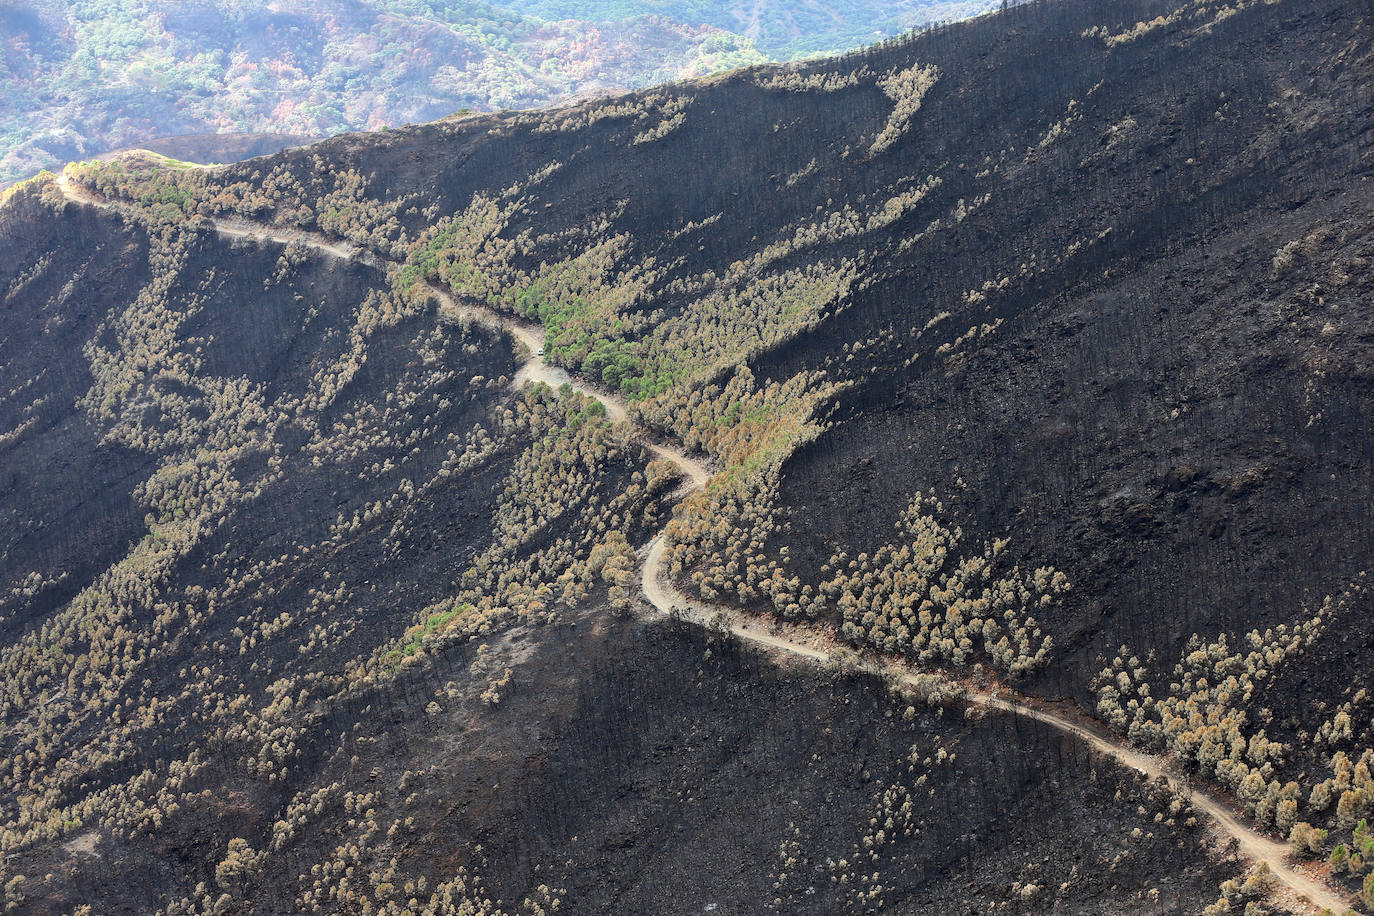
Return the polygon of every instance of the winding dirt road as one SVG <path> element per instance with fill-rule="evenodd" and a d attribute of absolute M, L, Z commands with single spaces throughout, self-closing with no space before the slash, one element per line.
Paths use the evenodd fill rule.
<path fill-rule="evenodd" d="M 1287 846 L 1251 829 L 1228 804 L 1204 789 L 1192 787 L 1182 772 L 1161 758 L 1130 747 L 1106 731 L 1019 697 L 972 688 L 950 680 L 945 685 L 957 691 L 968 704 L 1032 719 L 1080 739 L 1096 751 L 1150 778 L 1165 778 L 1184 793 L 1194 809 L 1210 817 L 1220 832 L 1237 841 L 1239 854 L 1255 862 L 1264 862 L 1282 885 L 1294 896 L 1293 903 L 1304 902 L 1340 915 L 1354 903 L 1320 879 L 1311 877 L 1290 859 Z M 817 662 L 829 662 L 831 655 L 819 638 L 814 645 L 790 634 L 779 635 L 768 621 L 694 601 L 681 592 L 662 576 L 666 542 L 661 534 L 650 543 L 642 571 L 642 591 L 649 602 L 660 611 L 702 626 L 721 626 L 741 640 Z M 916 672 L 899 663 L 887 661 L 863 664 L 865 669 L 913 687 L 923 687 Z"/>
<path fill-rule="evenodd" d="M 1341 914 L 1355 903 L 1323 880 L 1307 874 L 1289 858 L 1287 846 L 1250 828 L 1228 803 L 1202 789 L 1192 787 L 1182 772 L 1159 757 L 1134 749 L 1104 730 L 1008 692 L 988 692 L 949 680 L 945 684 L 971 705 L 1035 720 L 1083 741 L 1099 753 L 1148 777 L 1164 777 L 1182 790 L 1194 808 L 1210 817 L 1220 833 L 1236 840 L 1242 856 L 1266 864 L 1291 901 Z M 703 626 L 723 626 L 740 639 L 784 654 L 824 663 L 833 657 L 824 636 L 818 632 L 808 638 L 799 632 L 779 633 L 772 622 L 694 601 L 675 588 L 662 574 L 667 543 L 661 533 L 646 548 L 641 581 L 644 597 L 657 610 Z M 478 303 L 459 301 L 447 291 L 427 283 L 443 314 L 479 321 L 506 332 L 526 346 L 529 356 L 511 383 L 518 389 L 527 381 L 541 381 L 555 388 L 567 383 L 580 393 L 601 400 L 612 423 L 629 422 L 628 404 L 616 396 L 593 389 L 543 360 L 544 330 L 537 325 L 518 321 Z M 287 244 L 297 241 L 334 257 L 355 260 L 383 270 L 392 266 L 372 253 L 322 235 L 233 219 L 214 219 L 212 223 L 222 235 Z M 706 487 L 712 471 L 677 448 L 646 440 L 645 445 L 659 458 L 673 462 L 686 478 L 679 493 L 687 496 Z M 62 175 L 57 183 L 66 198 L 75 203 L 121 212 L 125 206 L 100 198 Z M 867 669 L 911 686 L 919 686 L 918 673 L 894 661 L 866 665 Z"/>
<path fill-rule="evenodd" d="M 439 313 L 451 318 L 465 318 L 508 333 L 528 350 L 528 355 L 512 380 L 512 386 L 518 390 L 527 382 L 542 382 L 556 389 L 566 383 L 581 394 L 597 399 L 603 404 L 608 419 L 614 424 L 629 422 L 628 405 L 623 399 L 585 384 L 560 367 L 549 364 L 544 358 L 545 332 L 541 326 L 499 313 L 482 303 L 459 300 L 448 291 L 432 283 L 426 283 L 426 288 L 439 304 Z M 355 261 L 382 270 L 395 266 L 365 249 L 312 232 L 272 226 L 235 218 L 215 218 L 210 220 L 215 229 L 223 236 L 284 244 L 299 243 L 336 258 Z M 704 488 L 713 474 L 702 462 L 671 446 L 645 438 L 641 443 L 658 458 L 671 461 L 685 477 L 681 492 L 685 494 Z M 58 186 L 68 201 L 116 212 L 123 210 L 125 205 L 102 198 L 83 186 L 71 182 L 65 173 L 56 178 Z"/>

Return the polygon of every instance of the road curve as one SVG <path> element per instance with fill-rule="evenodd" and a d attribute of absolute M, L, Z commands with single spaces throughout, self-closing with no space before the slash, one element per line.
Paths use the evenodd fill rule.
<path fill-rule="evenodd" d="M 438 303 L 441 315 L 477 321 L 507 333 L 524 346 L 528 353 L 511 383 L 518 390 L 527 382 L 542 382 L 556 389 L 566 383 L 581 394 L 597 399 L 603 404 L 608 420 L 614 424 L 628 423 L 629 405 L 619 396 L 592 387 L 572 376 L 563 368 L 549 364 L 544 358 L 545 332 L 538 324 L 522 321 L 495 311 L 484 303 L 462 300 L 435 284 L 426 282 L 425 286 Z M 284 244 L 299 243 L 338 259 L 351 260 L 384 270 L 394 265 L 359 247 L 320 234 L 297 229 L 271 226 L 237 218 L 211 218 L 210 223 L 224 236 Z M 704 488 L 713 474 L 704 463 L 669 445 L 646 439 L 642 443 L 656 458 L 672 462 L 685 477 L 681 492 L 691 492 Z M 65 198 L 75 203 L 118 212 L 127 206 L 99 197 L 83 186 L 71 182 L 65 173 L 57 177 L 57 184 Z"/>
<path fill-rule="evenodd" d="M 1182 789 L 1194 808 L 1210 817 L 1221 832 L 1237 840 L 1240 853 L 1253 861 L 1266 863 L 1278 882 L 1307 904 L 1339 914 L 1352 907 L 1353 901 L 1323 881 L 1309 876 L 1291 861 L 1286 846 L 1251 829 L 1227 804 L 1204 790 L 1191 787 L 1183 774 L 1160 758 L 1131 747 L 1113 735 L 1003 691 L 995 693 L 948 681 L 970 704 L 1034 720 L 1082 740 L 1098 752 L 1149 777 L 1163 777 Z M 648 544 L 641 576 L 642 592 L 649 603 L 658 610 L 702 626 L 722 625 L 738 638 L 773 650 L 824 664 L 832 655 L 819 638 L 816 645 L 773 632 L 769 622 L 691 600 L 662 575 L 666 542 L 661 533 Z M 481 303 L 461 301 L 439 286 L 426 284 L 443 314 L 469 318 L 503 330 L 525 345 L 529 355 L 511 383 L 518 389 L 527 381 L 540 381 L 556 388 L 566 383 L 580 393 L 601 400 L 612 423 L 628 422 L 628 406 L 621 398 L 589 387 L 558 367 L 549 365 L 541 356 L 545 338 L 543 328 L 500 314 Z M 223 235 L 286 244 L 298 242 L 337 258 L 355 260 L 385 270 L 390 265 L 372 253 L 316 233 L 277 227 L 236 219 L 211 219 L 212 224 Z M 658 458 L 673 462 L 686 477 L 679 493 L 685 496 L 705 488 L 712 474 L 705 465 L 668 445 L 646 441 L 646 447 Z M 102 199 L 62 175 L 56 181 L 64 196 L 74 203 L 118 211 L 125 206 Z M 911 686 L 918 686 L 917 673 L 895 662 L 885 661 L 869 669 Z"/>
<path fill-rule="evenodd" d="M 1321 880 L 1308 876 L 1290 858 L 1287 846 L 1253 830 L 1227 804 L 1205 790 L 1191 786 L 1183 773 L 1160 758 L 1129 746 L 1111 734 L 1005 692 L 989 692 L 948 680 L 946 685 L 958 691 L 969 704 L 1032 719 L 1080 739 L 1100 753 L 1148 777 L 1164 778 L 1185 794 L 1194 809 L 1210 817 L 1221 832 L 1237 840 L 1239 853 L 1252 861 L 1265 863 L 1279 883 L 1317 909 L 1328 909 L 1337 915 L 1351 908 L 1353 901 Z M 744 641 L 814 661 L 828 662 L 832 653 L 820 647 L 770 631 L 766 621 L 696 602 L 678 590 L 662 575 L 666 543 L 662 533 L 650 542 L 642 570 L 642 592 L 657 610 L 703 626 L 721 626 Z M 868 670 L 913 687 L 922 686 L 915 671 L 893 661 L 864 665 Z"/>

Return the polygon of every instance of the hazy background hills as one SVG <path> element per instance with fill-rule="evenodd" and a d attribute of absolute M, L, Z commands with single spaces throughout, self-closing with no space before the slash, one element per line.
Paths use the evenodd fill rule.
<path fill-rule="evenodd" d="M 483 110 L 536 107 L 570 97 L 649 85 L 751 63 L 856 47 L 922 24 L 976 14 L 995 5 L 989 0 L 923 0 L 780 3 L 713 0 L 512 0 L 497 4 L 455 0 L 273 0 L 36 0 L 0 4 L 0 182 L 12 181 L 47 167 L 157 138 L 232 133 L 287 135 L 215 145 L 202 140 L 192 150 L 224 161 L 265 152 L 311 137 L 434 119 L 464 108 Z"/>

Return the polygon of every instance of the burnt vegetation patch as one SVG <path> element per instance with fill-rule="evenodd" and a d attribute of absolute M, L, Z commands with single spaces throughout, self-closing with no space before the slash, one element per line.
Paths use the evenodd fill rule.
<path fill-rule="evenodd" d="M 6 902 L 14 908 L 210 912 L 986 912 L 1267 912 L 1268 878 L 1208 846 L 1184 795 L 1133 780 L 1047 724 L 906 700 L 850 664 L 862 654 L 1063 704 L 1171 761 L 1347 887 L 1374 900 L 1368 610 L 1374 464 L 1371 424 L 1371 48 L 1366 10 L 1343 2 L 1040 1 L 831 60 L 748 70 L 549 111 L 463 117 L 376 135 L 354 135 L 211 171 L 147 154 L 79 165 L 8 192 L 0 225 L 17 256 L 0 268 L 5 543 L 1 557 L 0 785 Z M 641 550 L 657 535 L 664 577 L 693 600 L 775 618 L 785 634 L 834 648 L 829 666 L 792 670 L 712 632 L 638 620 Z M 574 384 L 512 384 L 532 355 L 499 329 L 535 323 L 540 376 Z M 690 454 L 713 475 L 698 487 L 666 455 Z"/>

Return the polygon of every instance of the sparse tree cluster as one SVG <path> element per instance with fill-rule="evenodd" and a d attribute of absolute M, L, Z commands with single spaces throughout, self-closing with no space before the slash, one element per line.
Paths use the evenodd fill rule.
<path fill-rule="evenodd" d="M 1259 862 L 1247 872 L 1244 878 L 1229 879 L 1221 884 L 1221 895 L 1216 902 L 1206 907 L 1203 912 L 1205 916 L 1223 916 L 1223 914 L 1243 912 L 1247 916 L 1257 916 L 1268 911 L 1261 907 L 1261 901 L 1268 896 L 1274 884 L 1274 878 L 1267 864 L 1263 862 Z"/>
<path fill-rule="evenodd" d="M 979 657 L 1016 676 L 1046 662 L 1053 640 L 1042 632 L 1034 616 L 1069 590 L 1065 574 L 1046 567 L 1024 574 L 1018 568 L 1000 569 L 1005 540 L 984 544 L 981 550 L 962 551 L 963 531 L 944 526 L 935 517 L 944 510 L 936 499 L 918 496 L 897 524 L 901 541 L 881 547 L 872 557 L 863 554 L 849 561 L 842 555 L 832 559 L 833 576 L 819 587 L 821 597 L 836 604 L 843 621 L 840 632 L 850 643 L 931 662 L 964 666 Z"/>
<path fill-rule="evenodd" d="M 876 137 L 870 149 L 870 154 L 878 154 L 894 145 L 906 131 L 912 119 L 919 110 L 926 95 L 938 81 L 941 74 L 938 67 L 922 65 L 918 63 L 909 68 L 894 72 L 879 80 L 878 84 L 895 104 L 886 124 Z"/>
<path fill-rule="evenodd" d="M 1331 777 L 1311 783 L 1307 792 L 1297 780 L 1281 778 L 1289 749 L 1250 724 L 1253 717 L 1263 719 L 1266 711 L 1253 709 L 1255 695 L 1287 661 L 1302 653 L 1347 610 L 1347 598 L 1327 598 L 1316 614 L 1296 626 L 1284 625 L 1247 634 L 1244 647 L 1232 648 L 1225 633 L 1209 643 L 1194 635 L 1166 693 L 1156 697 L 1145 665 L 1125 648 L 1097 678 L 1098 715 L 1139 743 L 1169 750 L 1204 774 L 1224 784 L 1261 826 L 1273 827 L 1287 835 L 1295 852 L 1306 855 L 1323 855 L 1329 841 L 1337 843 L 1331 854 L 1354 875 L 1364 874 L 1369 858 L 1361 825 L 1374 809 L 1374 750 L 1366 749 L 1354 758 L 1344 750 L 1336 750 L 1330 758 Z M 1350 707 L 1364 699 L 1362 691 L 1318 729 L 1315 742 L 1329 746 L 1350 741 Z M 1341 843 L 1332 831 L 1351 831 L 1349 843 Z M 1324 821 L 1330 830 L 1312 824 Z"/>
<path fill-rule="evenodd" d="M 754 83 L 763 89 L 796 92 L 835 92 L 855 87 L 872 79 L 872 70 L 864 66 L 847 72 L 826 69 L 808 73 L 790 68 L 759 71 Z"/>
<path fill-rule="evenodd" d="M 642 461 L 640 448 L 623 440 L 605 419 L 602 405 L 567 388 L 557 395 L 545 386 L 535 386 L 507 418 L 508 434 L 523 433 L 532 443 L 517 457 L 493 522 L 492 544 L 462 576 L 456 597 L 424 610 L 420 621 L 390 647 L 377 655 L 383 671 L 417 663 L 427 654 L 521 620 L 552 620 L 558 606 L 575 605 L 603 586 L 613 606 L 628 605 L 630 588 L 638 561 L 625 533 L 652 526 L 659 514 L 658 502 L 672 482 L 660 473 L 631 472 L 629 486 L 615 494 L 605 492 L 610 469 Z M 572 536 L 542 543 L 555 522 Z"/>

